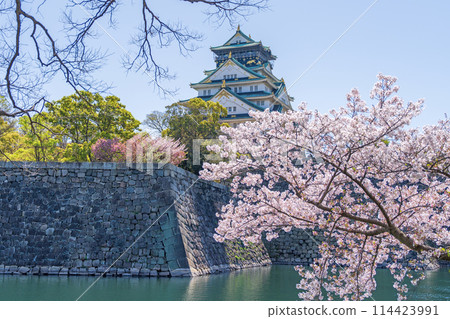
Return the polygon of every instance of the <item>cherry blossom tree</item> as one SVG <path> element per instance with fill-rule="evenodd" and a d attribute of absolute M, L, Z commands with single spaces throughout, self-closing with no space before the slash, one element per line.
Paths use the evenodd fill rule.
<path fill-rule="evenodd" d="M 137 134 L 126 142 L 126 152 L 127 160 L 131 163 L 144 163 L 148 162 L 163 163 L 170 163 L 174 165 L 178 165 L 182 162 L 186 160 L 186 146 L 179 141 L 168 137 L 161 137 L 153 138 L 146 132 Z"/>
<path fill-rule="evenodd" d="M 376 288 L 375 276 L 378 265 L 386 263 L 392 274 L 399 299 L 404 299 L 409 287 L 424 277 L 424 269 L 448 257 L 450 242 L 449 168 L 450 164 L 450 128 L 447 120 L 421 130 L 409 128 L 410 121 L 421 113 L 423 101 L 405 103 L 397 94 L 396 78 L 380 74 L 370 94 L 373 105 L 364 102 L 356 88 L 347 95 L 347 104 L 326 114 L 310 110 L 303 103 L 296 112 L 251 112 L 254 121 L 245 123 L 236 128 L 224 127 L 220 145 L 210 147 L 224 159 L 218 164 L 206 163 L 200 177 L 209 180 L 228 181 L 233 197 L 222 209 L 216 236 L 217 241 L 239 238 L 247 243 L 259 241 L 264 234 L 268 240 L 276 238 L 281 230 L 288 231 L 295 227 L 316 235 L 320 232 L 323 240 L 318 243 L 319 255 L 309 267 L 296 266 L 301 278 L 298 286 L 300 299 L 326 299 L 362 300 L 370 297 Z"/>
<path fill-rule="evenodd" d="M 125 144 L 121 142 L 118 138 L 110 139 L 105 139 L 101 138 L 95 142 L 91 147 L 92 154 L 95 160 L 95 161 L 106 162 L 124 162 L 126 157 L 126 148 Z"/>

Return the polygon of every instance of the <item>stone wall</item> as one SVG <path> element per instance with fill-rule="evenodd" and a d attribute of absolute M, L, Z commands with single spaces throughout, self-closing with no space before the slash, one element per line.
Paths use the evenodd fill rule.
<path fill-rule="evenodd" d="M 310 265 L 314 258 L 318 257 L 318 245 L 321 243 L 322 237 L 312 235 L 312 231 L 294 228 L 289 232 L 280 231 L 278 238 L 270 241 L 264 240 L 264 244 L 267 250 L 271 260 L 275 264 Z"/>
<path fill-rule="evenodd" d="M 99 275 L 106 271 L 107 276 L 186 276 L 207 274 L 222 271 L 271 264 L 265 246 L 244 247 L 238 242 L 218 243 L 213 240 L 214 229 L 217 225 L 216 211 L 228 200 L 229 193 L 225 186 L 201 180 L 196 176 L 172 165 L 159 166 L 128 167 L 124 164 L 100 163 L 24 163 L 0 162 L 0 274 Z"/>
<path fill-rule="evenodd" d="M 212 238 L 218 221 L 216 214 L 231 197 L 227 186 L 202 180 L 195 175 L 169 164 L 161 168 L 156 165 L 128 167 L 124 164 L 102 163 L 26 163 L 0 162 L 0 274 L 75 275 L 140 276 L 194 276 L 271 264 L 310 264 L 317 255 L 317 244 L 323 239 L 319 236 L 313 236 L 310 231 L 295 229 L 288 233 L 281 231 L 279 238 L 246 248 L 238 241 L 218 243 Z M 413 253 L 406 260 L 415 258 Z M 389 262 L 378 266 L 385 267 Z"/>

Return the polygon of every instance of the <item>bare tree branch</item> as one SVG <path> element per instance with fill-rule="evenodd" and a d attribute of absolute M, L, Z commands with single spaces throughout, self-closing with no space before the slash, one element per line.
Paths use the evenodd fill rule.
<path fill-rule="evenodd" d="M 102 93 L 108 88 L 106 84 L 93 78 L 92 74 L 104 64 L 105 53 L 100 49 L 92 47 L 90 39 L 94 38 L 99 28 L 106 32 L 106 27 L 114 27 L 118 9 L 122 3 L 115 0 L 69 0 L 64 13 L 64 26 L 67 36 L 62 38 L 47 25 L 47 21 L 56 17 L 46 15 L 45 5 L 48 1 L 42 0 L 35 4 L 21 0 L 7 0 L 0 3 L 0 80 L 0 95 L 5 96 L 12 107 L 10 111 L 0 110 L 0 116 L 15 117 L 39 112 L 48 101 L 45 89 L 45 85 L 59 76 L 76 92 L 94 90 Z M 134 51 L 126 52 L 125 69 L 143 72 L 149 76 L 151 83 L 163 94 L 171 93 L 160 81 L 174 78 L 168 68 L 160 64 L 154 50 L 175 44 L 178 48 L 181 55 L 186 55 L 196 48 L 195 43 L 202 39 L 201 35 L 190 30 L 181 23 L 172 23 L 156 13 L 149 1 L 142 0 L 139 5 L 140 9 L 135 21 L 140 25 L 138 33 L 132 39 Z M 238 19 L 246 16 L 256 10 L 265 9 L 267 0 L 206 0 L 202 1 L 188 0 L 179 0 L 211 9 L 204 14 L 221 22 L 226 21 L 232 24 Z"/>

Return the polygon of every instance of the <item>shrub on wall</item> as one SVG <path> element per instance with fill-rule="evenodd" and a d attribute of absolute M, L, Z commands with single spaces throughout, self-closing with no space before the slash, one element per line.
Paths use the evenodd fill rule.
<path fill-rule="evenodd" d="M 151 162 L 166 163 L 170 163 L 178 166 L 182 161 L 186 160 L 186 146 L 182 144 L 177 140 L 167 137 L 152 138 L 149 133 L 140 133 L 129 139 L 126 143 L 127 160 L 138 163 Z"/>
<path fill-rule="evenodd" d="M 110 139 L 106 139 L 100 138 L 96 143 L 92 145 L 91 149 L 93 157 L 95 161 L 104 162 L 124 162 L 126 157 L 126 149 L 125 145 L 117 138 Z"/>

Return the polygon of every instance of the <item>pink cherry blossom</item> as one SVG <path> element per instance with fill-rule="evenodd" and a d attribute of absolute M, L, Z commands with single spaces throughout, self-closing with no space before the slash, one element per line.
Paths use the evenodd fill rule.
<path fill-rule="evenodd" d="M 123 162 L 125 159 L 125 146 L 118 138 L 110 139 L 105 139 L 101 138 L 93 144 L 91 148 L 92 154 L 95 160 L 95 161 L 110 162 Z"/>
<path fill-rule="evenodd" d="M 223 156 L 223 161 L 214 164 L 205 162 L 201 177 L 208 180 L 220 180 L 229 182 L 233 198 L 222 209 L 215 239 L 219 241 L 241 238 L 245 243 L 259 241 L 263 235 L 269 240 L 277 237 L 280 230 L 289 231 L 292 227 L 322 233 L 325 239 L 319 243 L 319 255 L 309 267 L 296 267 L 301 279 L 298 285 L 300 299 L 331 299 L 360 300 L 369 298 L 376 288 L 375 276 L 378 265 L 388 262 L 399 300 L 404 299 L 408 290 L 407 282 L 414 284 L 424 276 L 422 270 L 446 256 L 450 241 L 450 168 L 450 126 L 447 120 L 419 130 L 410 128 L 411 120 L 422 112 L 423 100 L 405 103 L 397 94 L 396 78 L 380 74 L 370 94 L 373 103 L 364 102 L 358 90 L 354 89 L 347 95 L 347 105 L 326 114 L 311 110 L 303 103 L 298 111 L 278 112 L 251 112 L 254 121 L 242 124 L 235 128 L 224 127 L 220 146 L 216 145 L 212 149 Z M 417 252 L 417 258 L 404 262 L 410 252 Z"/>
<path fill-rule="evenodd" d="M 186 160 L 186 147 L 178 141 L 168 137 L 161 137 L 153 138 L 147 133 L 140 133 L 137 134 L 126 142 L 127 156 L 132 162 L 139 163 L 147 162 L 170 163 L 178 166 L 182 161 Z"/>

